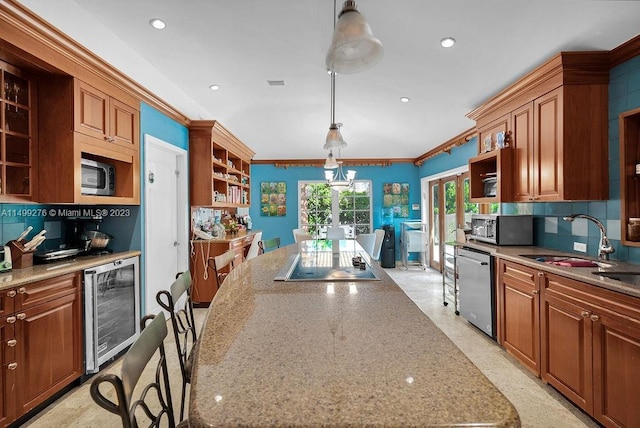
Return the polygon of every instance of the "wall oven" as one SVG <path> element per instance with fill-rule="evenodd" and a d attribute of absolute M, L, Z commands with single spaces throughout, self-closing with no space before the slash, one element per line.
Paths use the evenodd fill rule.
<path fill-rule="evenodd" d="M 139 262 L 137 257 L 122 259 L 92 268 L 84 271 L 85 343 L 85 374 L 97 373 L 101 365 L 117 355 L 135 341 L 140 331 Z"/>

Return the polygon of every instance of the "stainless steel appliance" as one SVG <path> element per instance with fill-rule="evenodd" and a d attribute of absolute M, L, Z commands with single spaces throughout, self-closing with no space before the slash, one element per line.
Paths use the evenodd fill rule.
<path fill-rule="evenodd" d="M 457 278 L 459 311 L 462 316 L 486 334 L 495 340 L 497 331 L 496 326 L 495 285 L 493 280 L 495 271 L 493 258 L 487 253 L 464 247 L 457 249 L 456 259 L 455 263 L 458 271 L 458 280 Z"/>
<path fill-rule="evenodd" d="M 85 340 L 85 373 L 96 373 L 102 364 L 117 355 L 135 341 L 139 334 L 140 307 L 139 286 L 139 266 L 138 257 L 130 257 L 92 268 L 84 271 Z"/>
<path fill-rule="evenodd" d="M 84 158 L 81 158 L 81 194 L 111 196 L 115 194 L 115 167 L 108 164 Z"/>
<path fill-rule="evenodd" d="M 533 245 L 533 217 L 530 215 L 509 215 L 487 214 L 472 214 L 471 219 L 471 231 L 469 238 L 498 245 Z"/>

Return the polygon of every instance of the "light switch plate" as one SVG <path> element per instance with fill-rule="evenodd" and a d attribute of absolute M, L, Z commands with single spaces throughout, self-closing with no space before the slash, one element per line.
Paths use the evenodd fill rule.
<path fill-rule="evenodd" d="M 585 252 L 586 254 L 587 250 L 587 245 L 586 243 L 574 242 L 573 247 L 574 251 Z"/>

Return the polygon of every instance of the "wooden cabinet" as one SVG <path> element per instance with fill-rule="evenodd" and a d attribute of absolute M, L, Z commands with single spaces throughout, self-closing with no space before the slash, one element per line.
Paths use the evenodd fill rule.
<path fill-rule="evenodd" d="M 76 81 L 74 88 L 74 130 L 98 139 L 108 143 L 119 145 L 129 149 L 139 150 L 139 113 L 137 108 L 129 105 L 81 81 Z"/>
<path fill-rule="evenodd" d="M 218 289 L 215 272 L 212 266 L 207 263 L 207 260 L 221 254 L 230 249 L 235 251 L 234 268 L 244 261 L 247 252 L 252 242 L 256 231 L 252 231 L 244 235 L 240 235 L 237 237 L 230 236 L 225 240 L 217 240 L 213 241 L 199 240 L 192 241 L 193 249 L 190 261 L 190 269 L 192 273 L 192 299 L 195 305 L 201 307 L 207 307 L 215 295 Z"/>
<path fill-rule="evenodd" d="M 40 79 L 39 108 L 40 135 L 39 190 L 38 202 L 47 203 L 115 204 L 136 205 L 140 204 L 140 181 L 139 122 L 138 101 L 126 93 L 107 86 L 98 89 L 79 80 L 66 76 L 49 76 Z M 115 196 L 102 196 L 83 194 L 81 190 L 81 162 L 83 158 L 109 164 L 115 167 Z"/>
<path fill-rule="evenodd" d="M 37 192 L 37 151 L 36 147 L 37 137 L 36 103 L 35 86 L 31 77 L 17 68 L 0 61 L 0 129 L 0 202 L 16 202 L 28 200 L 33 200 Z"/>
<path fill-rule="evenodd" d="M 511 198 L 513 190 L 512 169 L 512 155 L 513 153 L 511 148 L 503 148 L 505 149 L 495 150 L 481 154 L 469 160 L 469 175 L 476 178 L 470 180 L 470 197 L 473 202 L 478 203 L 486 203 L 497 202 Z M 495 189 L 491 191 L 491 182 L 495 182 Z"/>
<path fill-rule="evenodd" d="M 620 166 L 621 208 L 621 240 L 623 245 L 630 246 L 640 246 L 640 170 L 636 169 L 640 167 L 640 108 L 620 114 L 619 118 L 620 142 Z M 636 226 L 631 223 L 638 223 Z"/>
<path fill-rule="evenodd" d="M 256 154 L 216 121 L 202 121 L 192 121 L 189 130 L 190 192 L 190 202 L 192 206 L 201 206 L 227 208 L 232 207 L 248 207 L 250 203 L 250 167 L 251 159 Z"/>
<path fill-rule="evenodd" d="M 539 272 L 532 268 L 499 259 L 498 264 L 497 294 L 498 340 L 508 352 L 520 361 L 538 377 L 540 373 L 540 328 L 539 317 L 540 297 Z"/>
<path fill-rule="evenodd" d="M 479 133 L 479 148 L 483 147 L 483 138 L 498 132 L 511 131 L 514 154 L 511 168 L 513 187 L 512 194 L 502 193 L 502 202 L 582 200 L 608 200 L 608 123 L 607 118 L 608 96 L 608 66 L 606 53 L 592 52 L 562 52 L 466 116 L 476 120 Z M 471 175 L 472 183 L 483 178 Z"/>
<path fill-rule="evenodd" d="M 72 273 L 46 280 L 35 282 L 24 286 L 2 291 L 3 298 L 12 299 L 13 312 L 5 315 L 0 323 L 3 332 L 2 351 L 2 381 L 0 394 L 6 394 L 7 400 L 2 400 L 0 419 L 0 423 L 9 423 L 31 410 L 71 383 L 82 375 L 82 335 L 81 284 L 79 273 Z"/>
<path fill-rule="evenodd" d="M 637 398 L 640 394 L 640 309 L 639 299 L 552 274 L 545 273 L 546 280 L 543 289 L 544 310 L 542 316 L 542 379 L 553 386 L 607 427 L 631 427 L 640 426 L 640 409 L 637 405 Z"/>

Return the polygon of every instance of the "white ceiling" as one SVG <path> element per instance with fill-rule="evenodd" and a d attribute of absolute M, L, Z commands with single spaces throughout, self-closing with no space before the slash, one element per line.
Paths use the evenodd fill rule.
<path fill-rule="evenodd" d="M 254 159 L 298 159 L 327 157 L 322 148 L 330 122 L 330 79 L 323 62 L 332 37 L 334 1 L 323 0 L 20 0 L 23 4 L 192 119 L 216 119 L 257 153 Z M 562 50 L 609 50 L 640 34 L 640 1 L 580 0 L 360 0 L 358 7 L 385 48 L 385 56 L 379 64 L 361 73 L 336 76 L 336 120 L 343 123 L 342 134 L 349 145 L 341 152 L 345 158 L 414 158 L 475 125 L 465 115 L 511 83 Z M 166 30 L 153 30 L 147 21 L 156 17 L 166 20 Z M 438 42 L 447 35 L 458 40 L 454 48 L 443 49 Z M 285 80 L 285 86 L 268 86 L 267 80 Z M 221 85 L 217 93 L 208 88 L 212 83 Z M 399 102 L 403 95 L 412 99 L 406 104 Z"/>

